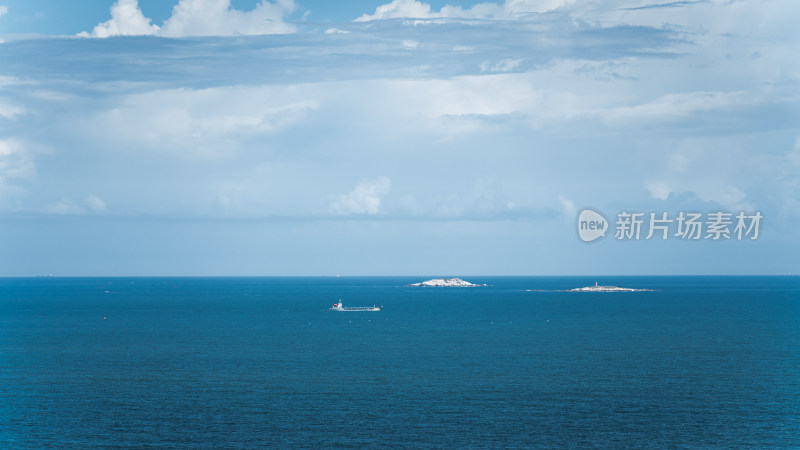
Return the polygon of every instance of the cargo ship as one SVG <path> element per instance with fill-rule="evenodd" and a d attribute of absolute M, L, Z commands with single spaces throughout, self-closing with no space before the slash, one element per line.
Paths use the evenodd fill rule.
<path fill-rule="evenodd" d="M 381 311 L 382 306 L 378 306 L 372 305 L 374 306 L 360 307 L 344 307 L 342 303 L 341 298 L 338 303 L 334 303 L 332 307 L 328 311 Z"/>

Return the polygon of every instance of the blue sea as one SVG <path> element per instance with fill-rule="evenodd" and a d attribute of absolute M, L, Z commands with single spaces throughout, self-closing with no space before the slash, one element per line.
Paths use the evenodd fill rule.
<path fill-rule="evenodd" d="M 0 448 L 129 448 L 166 447 L 243 448 L 472 448 L 590 447 L 661 448 L 800 448 L 800 277 L 464 277 L 490 286 L 469 288 L 426 288 L 406 286 L 431 277 L 258 278 L 0 278 Z M 654 290 L 650 291 L 596 293 L 563 291 L 596 283 Z M 381 312 L 331 312 L 326 309 L 341 297 L 345 306 L 383 305 Z"/>

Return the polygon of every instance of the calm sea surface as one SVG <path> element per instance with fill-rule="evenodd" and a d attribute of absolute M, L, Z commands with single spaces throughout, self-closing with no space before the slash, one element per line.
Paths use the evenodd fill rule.
<path fill-rule="evenodd" d="M 534 447 L 800 447 L 800 277 L 470 277 L 466 280 L 491 286 L 478 288 L 418 288 L 405 286 L 427 278 L 385 277 L 343 278 L 52 278 L 0 279 L 0 448 L 71 447 L 296 447 L 511 448 Z M 655 291 L 606 293 L 560 292 L 597 282 Z M 381 312 L 330 312 L 326 309 L 340 297 L 346 306 L 384 305 Z"/>

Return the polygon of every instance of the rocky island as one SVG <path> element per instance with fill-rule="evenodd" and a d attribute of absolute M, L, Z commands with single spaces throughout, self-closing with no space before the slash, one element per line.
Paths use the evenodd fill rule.
<path fill-rule="evenodd" d="M 459 278 L 437 278 L 429 280 L 423 282 L 411 284 L 410 286 L 442 287 L 467 287 L 486 286 L 486 284 L 474 284 L 466 281 Z"/>
<path fill-rule="evenodd" d="M 622 292 L 643 291 L 647 291 L 650 289 L 641 289 L 625 288 L 618 286 L 599 286 L 597 282 L 594 286 L 591 286 L 571 289 L 566 292 Z"/>

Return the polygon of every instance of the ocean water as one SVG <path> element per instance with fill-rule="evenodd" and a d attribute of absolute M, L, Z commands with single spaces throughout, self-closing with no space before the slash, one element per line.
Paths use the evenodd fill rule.
<path fill-rule="evenodd" d="M 405 286 L 426 277 L 334 278 L 50 278 L 0 279 L 0 448 L 141 448 L 145 447 L 268 448 L 488 448 L 581 447 L 669 448 L 800 447 L 800 277 L 467 277 L 469 281 L 491 285 L 479 288 L 418 288 Z M 649 292 L 577 293 L 561 291 L 595 283 L 654 289 Z M 330 312 L 326 309 L 340 297 L 346 306 L 384 305 L 381 312 Z"/>

